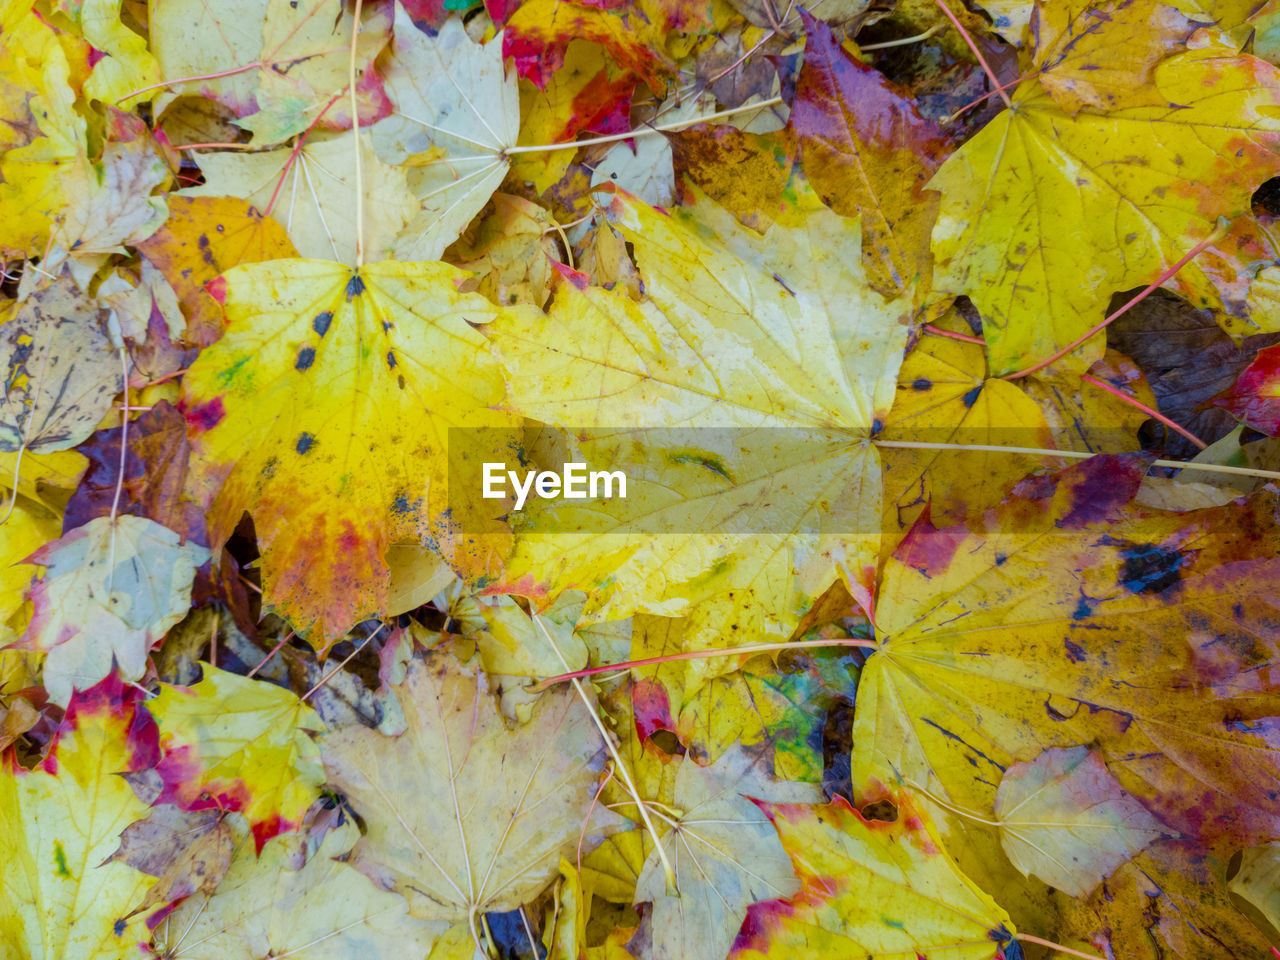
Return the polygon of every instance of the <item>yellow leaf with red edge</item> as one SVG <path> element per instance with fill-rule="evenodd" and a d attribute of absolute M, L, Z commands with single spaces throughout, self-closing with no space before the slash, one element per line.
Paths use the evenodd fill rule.
<path fill-rule="evenodd" d="M 272 836 L 297 827 L 324 779 L 319 750 L 310 734 L 324 732 L 324 725 L 314 711 L 289 690 L 266 681 L 248 679 L 202 663 L 203 679 L 191 688 L 162 684 L 159 694 L 146 705 L 159 727 L 163 756 L 157 768 L 165 784 L 159 802 L 174 802 L 186 809 L 213 807 L 242 812 L 251 824 L 258 849 Z"/>
<path fill-rule="evenodd" d="M 136 694 L 111 678 L 73 699 L 47 756 L 34 771 L 23 770 L 9 754 L 0 770 L 0 836 L 4 837 L 5 862 L 0 899 L 0 936 L 6 960 L 120 960 L 135 957 L 148 935 L 141 916 L 125 920 L 155 879 L 121 862 L 104 863 L 113 853 L 126 826 L 146 815 L 147 808 L 120 774 L 146 768 L 154 759 L 154 729 L 136 705 Z"/>
<path fill-rule="evenodd" d="M 183 380 L 189 422 L 196 431 L 192 467 L 200 493 L 210 502 L 210 537 L 224 543 L 246 511 L 253 516 L 262 556 L 263 599 L 322 650 L 365 617 L 384 612 L 390 580 L 385 551 L 396 540 L 429 540 L 445 558 L 473 571 L 485 568 L 487 557 L 465 558 L 466 544 L 454 542 L 459 515 L 445 515 L 445 441 L 450 427 L 512 427 L 519 418 L 493 409 L 504 397 L 503 377 L 478 326 L 503 313 L 484 298 L 457 290 L 466 274 L 444 264 L 384 262 L 355 269 L 328 261 L 285 260 L 232 268 L 216 288 L 226 307 L 226 335 L 203 351 Z"/>
<path fill-rule="evenodd" d="M 1198 46 L 1157 62 L 1148 77 L 1133 73 L 1122 97 L 1113 89 L 1098 94 L 1105 105 L 1065 110 L 1042 81 L 1027 81 L 1012 96 L 1013 105 L 950 156 L 928 185 L 943 194 L 933 243 L 936 288 L 969 295 L 982 312 L 992 371 L 997 376 L 1028 366 L 1074 341 L 1101 320 L 1112 293 L 1151 282 L 1214 231 L 1217 219 L 1247 213 L 1254 188 L 1280 170 L 1280 73 L 1268 63 L 1239 53 L 1206 33 Z M 1109 50 L 1147 35 L 1148 23 L 1119 17 L 1101 21 L 1071 47 L 1075 55 Z M 1209 278 L 1192 263 L 1180 272 L 1176 287 L 1199 305 L 1216 305 L 1220 299 Z M 1100 355 L 1096 348 L 1076 353 L 1082 370 Z M 1053 49 L 1037 50 L 1034 65 L 1038 69 Z"/>
<path fill-rule="evenodd" d="M 856 957 L 871 960 L 903 960 L 924 957 L 952 960 L 1003 960 L 1019 956 L 1009 915 L 958 868 L 946 851 L 934 826 L 906 793 L 898 798 L 897 819 L 891 822 L 867 820 L 840 796 L 825 806 L 762 803 L 794 865 L 803 889 L 789 900 L 774 900 L 751 907 L 730 960 L 803 957 L 819 960 Z"/>

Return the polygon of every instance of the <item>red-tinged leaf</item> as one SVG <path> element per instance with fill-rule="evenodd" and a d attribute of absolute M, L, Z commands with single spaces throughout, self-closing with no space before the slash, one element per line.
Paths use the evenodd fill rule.
<path fill-rule="evenodd" d="M 629 71 L 656 92 L 661 90 L 666 79 L 676 69 L 663 50 L 664 32 L 650 24 L 639 10 L 606 10 L 592 4 L 570 2 L 566 0 L 530 0 L 518 8 L 507 22 L 503 35 L 503 56 L 515 64 L 519 76 L 543 90 L 551 77 L 563 64 L 567 47 L 573 39 L 587 40 L 608 50 L 619 66 Z"/>
<path fill-rule="evenodd" d="M 204 513 L 195 502 L 184 497 L 190 448 L 185 417 L 167 401 L 161 401 L 129 424 L 129 441 L 120 501 L 114 500 L 120 469 L 120 427 L 99 431 L 79 449 L 90 461 L 90 467 L 67 505 L 63 523 L 65 533 L 95 518 L 110 515 L 114 507 L 118 513 L 146 517 L 180 534 L 185 540 L 208 545 Z"/>
<path fill-rule="evenodd" d="M 732 960 L 770 960 L 802 956 L 816 960 L 857 957 L 878 960 L 943 956 L 957 960 L 999 960 L 1014 937 L 1008 914 L 956 866 L 928 818 L 905 795 L 898 798 L 898 818 L 892 822 L 867 820 L 840 796 L 825 806 L 790 804 L 759 804 L 773 822 L 804 886 L 790 901 L 775 900 L 751 906 L 731 956 Z"/>
<path fill-rule="evenodd" d="M 872 270 L 872 283 L 888 296 L 909 290 L 918 281 L 927 284 L 931 268 L 929 239 L 937 211 L 937 196 L 924 188 L 951 146 L 936 125 L 920 116 L 914 103 L 877 71 L 855 60 L 840 44 L 830 27 L 801 10 L 806 32 L 804 63 L 797 80 L 790 126 L 798 142 L 807 177 L 826 203 L 843 216 L 862 215 L 864 260 Z"/>
<path fill-rule="evenodd" d="M 268 838 L 297 827 L 323 779 L 318 749 L 309 734 L 325 729 L 315 712 L 290 691 L 265 681 L 247 679 L 203 664 L 204 678 L 192 687 L 162 685 L 159 695 L 146 705 L 158 724 L 163 755 L 157 768 L 165 785 L 158 802 L 174 803 L 188 811 L 213 808 L 244 813 L 251 824 L 259 852 Z"/>
<path fill-rule="evenodd" d="M 139 771 L 155 762 L 155 728 L 146 712 L 138 710 L 139 692 L 111 677 L 74 697 L 47 755 L 37 768 L 27 772 L 10 759 L 0 765 L 0 837 L 4 837 L 5 875 L 0 903 L 0 927 L 6 960 L 123 960 L 139 956 L 138 946 L 147 936 L 140 919 L 130 922 L 127 915 L 151 884 L 151 878 L 122 863 L 104 863 L 118 843 L 120 832 L 147 811 L 121 774 Z"/>
<path fill-rule="evenodd" d="M 1270 436 L 1280 435 L 1280 344 L 1258 350 L 1254 359 L 1231 387 L 1210 401 L 1215 406 L 1223 408 L 1245 424 Z"/>

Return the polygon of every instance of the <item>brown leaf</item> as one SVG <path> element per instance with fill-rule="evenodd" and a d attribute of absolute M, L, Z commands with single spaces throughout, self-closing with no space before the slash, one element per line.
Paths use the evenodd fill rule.
<path fill-rule="evenodd" d="M 207 894 L 213 892 L 229 867 L 235 845 L 235 837 L 222 810 L 183 811 L 173 804 L 162 804 L 153 808 L 145 819 L 132 823 L 122 832 L 118 849 L 103 862 L 121 861 L 160 880 L 148 890 L 146 897 L 128 916 L 133 916 L 154 907 L 182 899 L 198 891 Z"/>

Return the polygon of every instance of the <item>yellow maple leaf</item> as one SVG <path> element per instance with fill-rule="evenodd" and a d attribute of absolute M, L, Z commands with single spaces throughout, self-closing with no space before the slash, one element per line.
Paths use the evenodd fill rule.
<path fill-rule="evenodd" d="M 769 901 L 752 908 L 731 960 L 755 960 L 800 956 L 817 958 L 860 957 L 869 960 L 897 960 L 909 957 L 945 957 L 949 960 L 1002 960 L 1019 954 L 1007 949 L 1015 937 L 1007 912 L 962 872 L 948 854 L 934 826 L 908 795 L 898 797 L 898 816 L 894 822 L 866 820 L 840 796 L 825 806 L 790 804 L 764 805 L 804 887 L 789 901 Z"/>
<path fill-rule="evenodd" d="M 582 446 L 595 451 L 591 461 L 626 467 L 631 488 L 626 500 L 596 501 L 579 512 L 563 504 L 531 521 L 507 568 L 512 590 L 539 593 L 574 588 L 591 591 L 586 614 L 612 620 L 637 611 L 695 615 L 694 642 L 720 640 L 729 622 L 744 636 L 762 630 L 787 635 L 810 597 L 828 587 L 838 565 L 858 573 L 878 549 L 880 465 L 870 439 L 889 406 L 907 330 L 899 321 L 904 301 L 887 301 L 868 287 L 860 263 L 860 234 L 855 222 L 819 209 L 800 228 L 774 227 L 763 236 L 740 226 L 728 212 L 707 202 L 669 215 L 629 196 L 614 204 L 619 229 L 635 247 L 647 299 L 638 304 L 572 276 L 560 285 L 548 316 L 514 317 L 493 327 L 516 410 L 545 422 L 597 433 Z"/>
<path fill-rule="evenodd" d="M 1148 79 L 1133 74 L 1128 90 L 1075 87 L 1070 109 L 1064 108 L 1044 82 L 1025 83 L 1012 98 L 1012 105 L 951 156 L 928 184 L 943 194 L 932 242 L 938 266 L 934 279 L 936 289 L 969 295 L 981 310 L 993 374 L 1010 373 L 1069 344 L 1101 320 L 1112 293 L 1153 281 L 1213 231 L 1218 217 L 1247 213 L 1254 188 L 1278 171 L 1280 71 L 1209 38 L 1202 45 L 1155 63 Z M 1117 30 L 1149 31 L 1145 20 L 1119 18 L 1085 34 L 1071 49 L 1077 57 L 1089 44 L 1115 46 Z M 1205 306 L 1219 302 L 1211 283 L 1193 262 L 1179 274 L 1179 288 Z M 1082 371 L 1102 353 L 1098 344 L 1075 355 Z"/>
<path fill-rule="evenodd" d="M 191 463 L 201 494 L 213 502 L 209 532 L 216 543 L 226 540 L 246 510 L 253 516 L 261 550 L 264 597 L 302 633 L 318 629 L 317 647 L 337 638 L 362 618 L 384 612 L 390 580 L 385 554 L 392 541 L 429 539 L 449 557 L 450 520 L 444 516 L 445 444 L 449 427 L 511 427 L 519 418 L 493 409 L 505 395 L 501 373 L 476 325 L 488 322 L 502 312 L 483 298 L 456 289 L 466 275 L 444 264 L 386 262 L 355 269 L 328 261 L 284 260 L 234 267 L 217 284 L 226 309 L 227 334 L 201 354 L 183 380 L 189 422 L 198 429 Z"/>
<path fill-rule="evenodd" d="M 325 729 L 315 712 L 290 691 L 265 681 L 244 678 L 202 663 L 203 680 L 189 688 L 162 685 L 159 694 L 146 705 L 160 728 L 160 742 L 165 754 L 158 768 L 166 785 L 164 798 L 189 808 L 207 795 L 214 797 L 221 808 L 242 811 L 250 822 L 259 850 L 268 838 L 297 826 L 323 779 L 318 750 L 308 733 Z"/>
<path fill-rule="evenodd" d="M 1253 665 L 1275 655 L 1274 607 L 1257 587 L 1275 576 L 1275 559 L 1256 559 L 1255 524 L 1275 510 L 1275 493 L 1261 490 L 1250 502 L 1180 514 L 1149 514 L 1129 505 L 1146 468 L 1131 457 L 1098 456 L 1054 477 L 1032 477 L 984 520 L 940 528 L 920 520 L 885 567 L 875 603 L 879 650 L 866 660 L 860 680 L 852 740 L 852 782 L 870 796 L 879 784 L 914 783 L 941 800 L 989 818 L 1003 772 L 1015 762 L 1032 760 L 1048 747 L 1096 742 L 1116 779 L 1172 828 L 1231 843 L 1268 834 L 1277 812 L 1276 798 L 1266 787 L 1280 772 L 1280 753 L 1269 739 L 1276 697 L 1260 689 Z M 1235 639 L 1230 651 L 1218 645 L 1224 631 Z"/>
<path fill-rule="evenodd" d="M 0 932 L 6 960 L 124 960 L 138 955 L 138 944 L 147 938 L 142 916 L 124 920 L 155 880 L 122 862 L 105 863 L 118 844 L 121 830 L 148 812 L 121 774 L 137 768 L 136 745 L 131 734 L 135 708 L 118 681 L 110 679 L 72 702 L 51 752 L 37 769 L 27 772 L 8 761 L 0 772 L 0 836 L 4 837 L 6 861 L 0 907 Z"/>

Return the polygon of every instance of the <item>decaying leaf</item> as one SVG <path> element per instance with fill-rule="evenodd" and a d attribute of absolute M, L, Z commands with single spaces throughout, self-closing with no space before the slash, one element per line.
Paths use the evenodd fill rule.
<path fill-rule="evenodd" d="M 636 882 L 636 901 L 653 903 L 640 935 L 647 942 L 642 957 L 664 960 L 698 956 L 721 956 L 728 952 L 752 902 L 788 898 L 801 888 L 771 821 L 754 801 L 777 803 L 816 803 L 823 798 L 816 785 L 773 781 L 763 754 L 752 755 L 736 746 L 706 768 L 686 759 L 675 778 L 674 806 L 680 812 L 661 842 L 676 873 L 678 896 L 667 890 L 662 864 L 655 851 L 650 853 Z"/>
<path fill-rule="evenodd" d="M 146 818 L 131 824 L 121 832 L 119 848 L 105 862 L 119 861 L 158 879 L 132 913 L 142 913 L 154 907 L 181 900 L 197 892 L 212 894 L 230 866 L 235 838 L 224 812 L 219 810 L 184 811 L 172 804 L 161 804 L 152 808 Z"/>
<path fill-rule="evenodd" d="M 436 957 L 431 948 L 449 930 L 445 924 L 407 916 L 404 898 L 381 890 L 342 860 L 360 834 L 350 821 L 327 833 L 299 870 L 290 863 L 300 844 L 298 836 L 275 837 L 256 855 L 251 841 L 242 833 L 228 872 L 215 891 L 189 898 L 156 929 L 155 945 L 160 956 L 194 960 L 259 960 L 266 957 L 292 957 L 301 960 L 340 960 L 381 956 Z M 471 957 L 469 939 L 465 951 L 443 954 L 451 960 Z"/>
<path fill-rule="evenodd" d="M 921 519 L 885 567 L 876 601 L 877 651 L 867 660 L 859 687 L 853 736 L 854 790 L 902 782 L 917 784 L 943 799 L 986 817 L 993 808 L 997 782 L 1013 762 L 1033 760 L 1047 746 L 1096 742 L 1113 776 L 1169 827 L 1206 837 L 1262 838 L 1280 814 L 1271 784 L 1280 768 L 1272 697 L 1259 694 L 1253 665 L 1273 657 L 1278 638 L 1272 598 L 1257 586 L 1273 577 L 1270 541 L 1277 529 L 1265 519 L 1277 508 L 1273 490 L 1221 508 L 1151 516 L 1128 506 L 1144 470 L 1131 458 L 1102 456 L 1055 475 L 1031 478 L 984 520 L 939 528 Z M 1217 640 L 1225 630 L 1237 641 L 1229 651 Z M 1043 570 L 1071 571 L 1046 579 Z"/>
<path fill-rule="evenodd" d="M 482 671 L 459 663 L 452 652 L 443 648 L 411 662 L 398 692 L 408 727 L 398 738 L 353 726 L 328 736 L 323 754 L 330 782 L 346 796 L 367 828 L 351 852 L 350 863 L 383 888 L 406 896 L 413 916 L 474 925 L 479 912 L 512 910 L 540 891 L 555 876 L 561 856 L 570 856 L 578 843 L 605 752 L 599 733 L 572 688 L 562 686 L 540 695 L 529 722 L 513 729 L 504 724 Z M 444 786 L 444 803 L 420 802 Z"/>
<path fill-rule="evenodd" d="M 4 392 L 0 400 L 0 449 L 11 451 L 26 448 L 40 453 L 69 449 L 85 440 L 110 409 L 113 396 L 122 389 L 123 368 L 109 333 L 109 309 L 82 293 L 68 274 L 36 291 L 20 302 L 13 317 L 0 326 L 0 363 Z"/>
<path fill-rule="evenodd" d="M 736 960 L 803 955 L 820 958 L 858 956 L 879 960 L 903 957 L 942 956 L 966 960 L 998 960 L 1013 955 L 1013 930 L 1007 914 L 955 866 L 932 825 L 907 794 L 898 797 L 898 817 L 892 822 L 867 820 L 840 797 L 826 806 L 763 805 L 791 857 L 803 887 L 794 897 L 753 906 L 731 956 Z"/>
<path fill-rule="evenodd" d="M 67 704 L 74 689 L 88 689 L 116 669 L 129 681 L 142 678 L 149 652 L 190 607 L 191 588 L 197 567 L 209 560 L 209 550 L 191 543 L 182 544 L 178 534 L 148 519 L 123 515 L 96 518 L 39 549 L 25 561 L 46 568 L 43 577 L 28 589 L 35 611 L 19 644 L 25 649 L 45 651 L 44 682 L 53 702 Z"/>
<path fill-rule="evenodd" d="M 1047 883 L 1076 897 L 1086 897 L 1104 879 L 1151 842 L 1169 833 L 1108 771 L 1099 755 L 1085 747 L 1048 749 L 1030 762 L 1013 764 L 1006 771 L 995 796 L 994 811 L 1000 825 L 1002 844 L 1012 863 L 1025 873 L 1034 873 Z"/>

